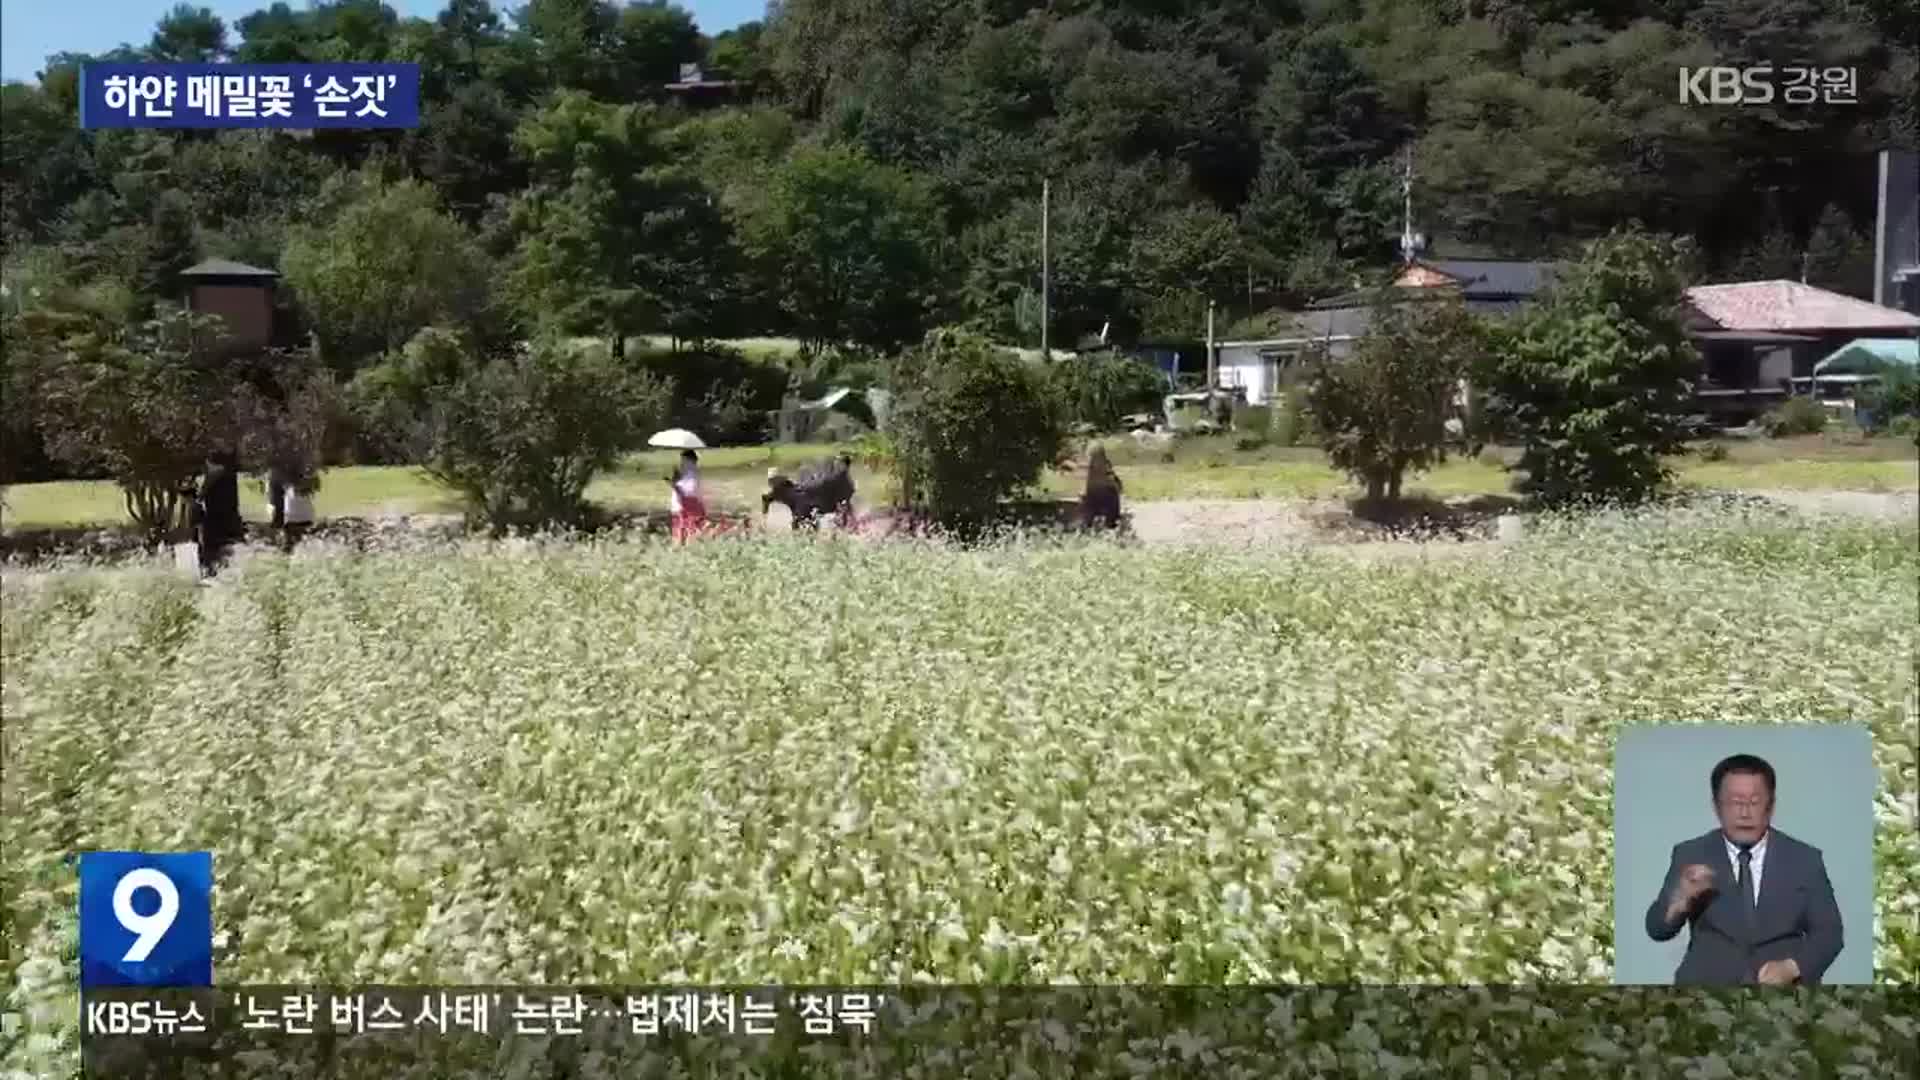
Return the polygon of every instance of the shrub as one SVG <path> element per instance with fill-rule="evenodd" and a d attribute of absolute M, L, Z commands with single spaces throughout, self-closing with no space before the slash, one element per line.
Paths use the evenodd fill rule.
<path fill-rule="evenodd" d="M 892 374 L 894 404 L 888 432 L 903 502 L 944 525 L 963 529 L 986 523 L 1001 500 L 1036 485 L 1043 470 L 1061 456 L 1067 426 L 1058 398 L 1039 370 L 973 333 L 939 329 L 897 362 Z"/>
<path fill-rule="evenodd" d="M 1167 391 L 1167 379 L 1154 364 L 1141 358 L 1112 353 L 1097 353 L 1092 355 L 1057 361 L 1047 369 L 1048 383 L 1060 397 L 1068 419 L 1087 423 L 1102 431 L 1116 431 L 1125 415 L 1158 409 Z"/>
<path fill-rule="evenodd" d="M 1802 435 L 1818 434 L 1825 430 L 1828 420 L 1827 412 L 1814 398 L 1803 396 L 1794 396 L 1762 417 L 1758 424 L 1769 437 L 1777 438 Z"/>
<path fill-rule="evenodd" d="M 1881 381 L 1864 388 L 1858 396 L 1857 405 L 1868 414 L 1870 430 L 1885 430 L 1901 418 L 1920 417 L 1920 374 L 1908 367 L 1889 367 L 1880 370 Z"/>
<path fill-rule="evenodd" d="M 1309 409 L 1307 388 L 1302 382 L 1283 384 L 1280 394 L 1278 407 L 1273 410 L 1272 441 L 1281 446 L 1298 446 L 1314 441 L 1317 435 Z"/>
<path fill-rule="evenodd" d="M 353 457 L 359 463 L 422 463 L 430 451 L 431 404 L 438 396 L 481 363 L 482 350 L 469 331 L 430 326 L 417 332 L 403 347 L 388 354 L 379 363 L 362 370 L 347 387 L 345 399 L 353 424 Z"/>
<path fill-rule="evenodd" d="M 1899 438 L 1910 439 L 1920 448 L 1920 416 L 1908 415 L 1896 416 L 1889 426 L 1889 434 Z"/>
<path fill-rule="evenodd" d="M 570 349 L 549 340 L 521 355 L 498 358 L 468 371 L 435 393 L 429 426 L 425 472 L 465 496 L 471 514 L 498 536 L 510 526 L 578 525 L 587 519 L 584 492 L 596 474 L 612 466 L 620 454 L 634 447 L 665 414 L 668 394 L 660 380 L 615 363 L 596 352 Z"/>
<path fill-rule="evenodd" d="M 1654 494 L 1671 476 L 1664 459 L 1684 448 L 1689 400 L 1688 382 L 1697 372 L 1697 353 L 1685 335 L 1680 315 L 1691 257 L 1686 242 L 1632 231 L 1613 234 L 1590 245 L 1583 259 L 1563 277 L 1547 304 L 1501 327 L 1475 383 L 1486 390 L 1485 410 L 1475 418 L 1483 436 L 1495 430 L 1520 444 L 1525 489 L 1551 503 L 1589 499 L 1638 500 Z"/>

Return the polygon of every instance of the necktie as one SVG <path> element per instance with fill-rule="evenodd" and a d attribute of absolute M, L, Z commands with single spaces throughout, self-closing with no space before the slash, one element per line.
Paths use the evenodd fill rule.
<path fill-rule="evenodd" d="M 1749 922 L 1753 919 L 1757 905 L 1752 878 L 1752 864 L 1753 853 L 1750 846 L 1740 847 L 1738 855 L 1737 881 L 1742 899 L 1743 910 Z"/>

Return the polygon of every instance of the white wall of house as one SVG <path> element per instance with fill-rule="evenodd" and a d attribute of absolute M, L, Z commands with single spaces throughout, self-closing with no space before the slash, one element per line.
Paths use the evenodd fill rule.
<path fill-rule="evenodd" d="M 1286 340 L 1225 343 L 1216 346 L 1216 380 L 1222 388 L 1244 388 L 1248 405 L 1272 405 L 1278 391 L 1283 369 L 1289 362 L 1281 358 L 1287 354 L 1304 355 L 1313 344 L 1328 346 L 1328 356 L 1337 359 L 1350 350 L 1351 338 L 1344 336 L 1323 340 Z"/>
<path fill-rule="evenodd" d="M 1256 354 L 1250 355 L 1240 354 L 1229 357 L 1223 352 L 1217 371 L 1218 385 L 1224 388 L 1243 388 L 1246 393 L 1246 400 L 1249 405 L 1265 405 L 1273 389 L 1269 383 L 1271 373 L 1267 369 L 1269 365 Z"/>

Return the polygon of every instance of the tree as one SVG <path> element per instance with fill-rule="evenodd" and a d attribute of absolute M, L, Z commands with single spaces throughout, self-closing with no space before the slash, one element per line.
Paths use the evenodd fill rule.
<path fill-rule="evenodd" d="M 1351 50 L 1330 32 L 1313 35 L 1270 77 L 1257 108 L 1263 133 L 1262 156 L 1284 152 L 1294 158 L 1317 189 L 1328 190 L 1342 172 L 1386 158 L 1404 136 L 1403 121 L 1386 105 L 1381 89 Z"/>
<path fill-rule="evenodd" d="M 611 34 L 610 51 L 612 61 L 623 85 L 619 87 L 620 97 L 628 99 L 658 98 L 663 95 L 665 84 L 678 80 L 680 64 L 698 61 L 702 51 L 700 35 L 692 15 L 672 0 L 640 0 L 628 4 L 621 10 Z"/>
<path fill-rule="evenodd" d="M 1207 301 L 1231 296 L 1244 265 L 1241 240 L 1232 217 L 1210 207 L 1183 205 L 1157 215 L 1135 234 L 1129 263 L 1135 283 L 1135 310 L 1141 313 L 1144 333 L 1155 337 L 1192 338 L 1205 324 Z"/>
<path fill-rule="evenodd" d="M 241 433 L 239 401 L 247 391 L 203 362 L 191 345 L 196 335 L 212 328 L 212 319 L 176 311 L 125 330 L 71 307 L 24 314 L 14 344 L 22 345 L 39 378 L 35 405 L 50 455 L 72 467 L 108 477 L 121 489 L 129 517 L 155 540 L 181 523 L 181 491 L 201 469 L 207 451 L 236 444 Z"/>
<path fill-rule="evenodd" d="M 1145 313 L 1137 287 L 1147 279 L 1136 267 L 1133 259 L 1144 251 L 1135 241 L 1146 223 L 1163 220 L 1177 205 L 1181 190 L 1178 171 L 1156 161 L 1118 169 L 1091 165 L 1072 171 L 1053 185 L 1051 215 L 1052 294 L 1049 313 L 1052 339 L 1065 342 L 1096 334 L 1108 323 L 1112 340 L 1130 340 L 1139 334 Z M 1000 220 L 978 230 L 968 241 L 969 264 L 965 287 L 967 309 L 976 320 L 989 326 L 1001 325 L 1023 292 L 1039 292 L 1041 281 L 1039 192 L 1032 191 Z"/>
<path fill-rule="evenodd" d="M 521 354 L 472 364 L 434 397 L 429 424 L 425 472 L 466 497 L 471 514 L 498 535 L 511 526 L 579 525 L 587 518 L 585 492 L 595 475 L 609 468 L 665 414 L 667 390 L 659 382 L 601 354 L 548 340 Z"/>
<path fill-rule="evenodd" d="M 520 116 L 506 92 L 495 82 L 481 79 L 456 85 L 445 99 L 425 102 L 422 126 L 406 133 L 403 153 L 419 174 L 443 196 L 450 211 L 469 226 L 477 222 L 485 210 L 491 195 L 523 189 L 527 181 L 526 163 L 515 152 L 512 137 Z"/>
<path fill-rule="evenodd" d="M 974 334 L 943 329 L 931 332 L 920 346 L 903 356 L 889 376 L 894 401 L 887 428 L 893 447 L 895 469 L 904 502 L 943 524 L 964 530 L 986 524 L 1000 500 L 1037 484 L 1043 469 L 1057 461 L 1066 436 L 1063 409 L 1041 370 Z"/>
<path fill-rule="evenodd" d="M 1855 229 L 1849 216 L 1837 206 L 1829 204 L 1823 211 L 1810 234 L 1806 248 L 1806 271 L 1808 284 L 1868 300 L 1872 300 L 1874 288 L 1874 255 L 1871 239 Z"/>
<path fill-rule="evenodd" d="M 753 85 L 763 83 L 768 77 L 768 65 L 766 53 L 762 43 L 764 24 L 758 21 L 750 21 L 714 36 L 707 50 L 706 62 L 720 74 Z"/>
<path fill-rule="evenodd" d="M 1483 347 L 1484 331 L 1478 319 L 1455 300 L 1399 302 L 1385 295 L 1375 303 L 1373 323 L 1348 357 L 1321 363 L 1307 394 L 1322 444 L 1332 462 L 1364 484 L 1368 500 L 1399 500 L 1405 474 L 1445 462 L 1449 440 L 1448 421 L 1461 419 L 1455 405 L 1460 386 Z"/>
<path fill-rule="evenodd" d="M 1321 213 L 1308 188 L 1304 172 L 1290 154 L 1278 150 L 1265 158 L 1248 196 L 1239 209 L 1237 230 L 1249 271 L 1268 287 L 1285 289 L 1297 260 L 1321 238 Z"/>
<path fill-rule="evenodd" d="M 882 165 L 852 149 L 832 147 L 800 150 L 774 173 L 766 195 L 750 212 L 747 224 L 749 248 L 779 292 L 781 309 L 803 341 L 816 348 L 848 342 L 888 350 L 921 336 L 939 301 L 941 232 L 940 212 L 925 182 L 905 171 Z"/>
<path fill-rule="evenodd" d="M 626 337 L 659 330 L 687 340 L 712 336 L 737 306 L 742 272 L 731 225 L 709 191 L 671 163 L 662 140 L 661 115 L 649 106 L 607 106 L 570 93 L 527 122 L 515 138 L 532 163 L 536 183 L 516 208 L 515 227 L 521 241 L 513 277 L 516 296 L 532 317 L 559 331 L 604 335 L 611 356 L 623 356 Z"/>
<path fill-rule="evenodd" d="M 148 57 L 155 62 L 181 63 L 208 63 L 220 60 L 227 54 L 226 25 L 211 9 L 181 3 L 175 5 L 161 20 L 146 50 Z"/>
<path fill-rule="evenodd" d="M 442 209 L 435 190 L 417 181 L 386 182 L 363 176 L 350 181 L 339 194 L 345 205 L 332 219 L 296 229 L 288 241 L 283 271 L 320 338 L 324 357 L 334 369 L 346 374 L 377 354 L 399 347 L 426 325 L 480 321 L 489 308 L 492 267 L 469 232 Z"/>
<path fill-rule="evenodd" d="M 73 111 L 65 110 L 57 99 L 42 88 L 10 82 L 0 86 L 0 239 L 8 249 L 45 237 L 64 204 L 93 182 L 87 135 L 76 127 Z"/>
<path fill-rule="evenodd" d="M 1518 467 L 1525 475 L 1524 488 L 1555 504 L 1585 499 L 1635 500 L 1655 492 L 1670 476 L 1664 458 L 1684 447 L 1691 382 L 1698 374 L 1698 357 L 1683 331 L 1680 314 L 1692 264 L 1690 245 L 1680 239 L 1619 229 L 1591 245 L 1556 288 L 1549 303 L 1505 326 L 1478 382 L 1487 389 L 1486 415 L 1524 448 Z"/>
<path fill-rule="evenodd" d="M 613 59 L 619 16 L 613 5 L 602 0 L 531 0 L 516 13 L 520 34 L 534 45 L 536 58 L 549 86 L 607 96 L 615 78 Z"/>
<path fill-rule="evenodd" d="M 26 474 L 31 448 L 39 439 L 34 406 L 39 397 L 40 362 L 25 332 L 24 320 L 12 296 L 0 296 L 0 488 L 20 481 Z M 9 283 L 9 294 L 14 286 Z"/>

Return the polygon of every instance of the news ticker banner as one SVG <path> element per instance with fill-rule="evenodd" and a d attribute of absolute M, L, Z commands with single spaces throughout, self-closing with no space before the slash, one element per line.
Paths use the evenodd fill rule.
<path fill-rule="evenodd" d="M 420 68 L 414 63 L 213 64 L 155 63 L 87 63 L 81 69 L 80 122 L 84 129 L 119 128 L 414 128 L 420 123 Z"/>
<path fill-rule="evenodd" d="M 1306 1076 L 1561 1076 L 1920 1075 L 1920 986 L 1830 987 L 1792 990 L 1595 987 L 1114 987 L 909 985 L 858 987 L 557 986 L 100 988 L 83 994 L 82 1066 L 87 1076 L 267 1076 L 601 1077 L 758 1074 L 788 1077 L 1199 1076 L 1214 1078 Z"/>

